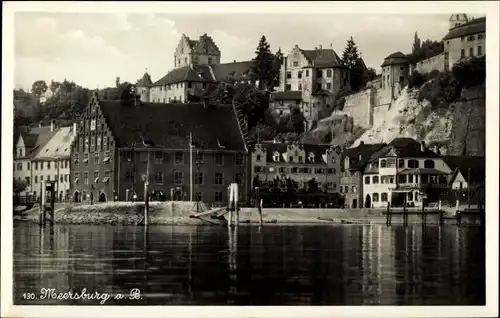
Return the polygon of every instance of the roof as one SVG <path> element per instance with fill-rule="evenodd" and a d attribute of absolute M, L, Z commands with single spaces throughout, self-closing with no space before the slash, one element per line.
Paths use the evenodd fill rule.
<path fill-rule="evenodd" d="M 396 64 L 407 64 L 408 62 L 408 57 L 404 54 L 403 53 L 398 51 L 398 52 L 393 53 L 386 57 L 381 67 L 383 67 Z"/>
<path fill-rule="evenodd" d="M 398 175 L 406 175 L 425 174 L 445 175 L 449 174 L 447 173 L 442 171 L 434 168 L 407 168 L 398 172 Z"/>
<path fill-rule="evenodd" d="M 152 85 L 153 84 L 150 76 L 146 71 L 141 79 L 137 82 L 136 86 L 141 87 L 147 87 Z"/>
<path fill-rule="evenodd" d="M 272 92 L 271 95 L 271 100 L 301 100 L 302 98 L 302 92 L 300 91 L 286 91 L 282 92 Z"/>
<path fill-rule="evenodd" d="M 143 148 L 142 138 L 150 140 L 159 148 L 176 149 L 189 149 L 189 134 L 192 133 L 194 139 L 198 144 L 206 149 L 217 150 L 246 151 L 245 143 L 240 131 L 240 127 L 232 105 L 222 105 L 205 107 L 201 104 L 180 104 L 142 103 L 137 106 L 125 105 L 118 101 L 99 101 L 100 107 L 104 117 L 111 130 L 116 143 L 118 147 L 130 147 L 135 142 L 137 148 Z M 219 144 L 226 147 L 219 147 Z"/>
<path fill-rule="evenodd" d="M 178 68 L 172 70 L 159 80 L 151 86 L 159 86 L 173 84 L 187 81 L 196 82 L 215 82 L 216 80 L 213 76 L 210 67 L 207 65 L 193 65 L 189 66 L 185 66 Z"/>
<path fill-rule="evenodd" d="M 485 157 L 461 156 L 442 156 L 443 161 L 454 171 L 454 173 L 451 179 L 452 181 L 456 176 L 460 172 L 465 179 L 469 177 L 468 169 L 471 168 L 470 179 L 471 183 L 476 183 L 481 182 L 485 180 L 485 166 L 486 164 Z"/>
<path fill-rule="evenodd" d="M 386 143 L 379 143 L 375 144 L 361 144 L 354 148 L 349 148 L 343 151 L 342 155 L 342 159 L 345 159 L 347 157 L 352 158 L 357 160 L 350 162 L 349 167 L 350 170 L 354 170 L 361 169 L 368 161 L 371 155 L 385 146 L 386 146 Z M 361 154 L 362 160 L 358 159 Z"/>
<path fill-rule="evenodd" d="M 332 49 L 327 49 L 305 50 L 300 49 L 307 59 L 316 67 L 324 68 L 333 67 L 344 67 L 339 57 L 336 52 Z"/>
<path fill-rule="evenodd" d="M 37 154 L 41 148 L 41 147 L 45 145 L 50 138 L 54 135 L 57 130 L 51 132 L 50 126 L 44 126 L 42 127 L 37 127 L 33 128 L 28 132 L 22 132 L 21 135 L 25 144 L 26 148 L 26 157 L 31 157 Z"/>
<path fill-rule="evenodd" d="M 200 36 L 199 40 L 192 40 L 188 37 L 184 35 L 187 39 L 190 46 L 193 51 L 200 54 L 219 55 L 220 55 L 220 51 L 219 49 L 212 38 L 205 33 L 201 36 Z"/>
<path fill-rule="evenodd" d="M 443 39 L 443 41 L 467 36 L 480 33 L 486 33 L 486 17 L 480 17 L 482 18 L 477 18 L 460 25 L 449 30 L 449 31 Z"/>
<path fill-rule="evenodd" d="M 34 159 L 51 158 L 62 158 L 69 157 L 70 155 L 71 144 L 74 138 L 73 131 L 73 127 L 61 127 L 55 131 L 55 132 L 47 142 L 40 150 Z"/>
<path fill-rule="evenodd" d="M 400 137 L 394 139 L 388 144 L 372 155 L 369 160 L 371 162 L 387 155 L 389 152 L 394 151 L 398 157 L 405 157 L 422 158 L 431 157 L 433 158 L 438 156 L 437 154 L 430 150 L 426 147 L 422 153 L 421 148 L 421 144 L 415 140 L 411 138 L 406 138 Z"/>
<path fill-rule="evenodd" d="M 315 158 L 315 163 L 326 163 L 322 159 L 322 157 L 331 146 L 332 145 L 326 144 L 322 145 L 318 144 L 300 144 L 299 142 L 298 146 L 303 148 L 305 152 L 306 157 L 308 157 L 309 153 L 313 153 Z M 262 148 L 266 150 L 266 159 L 269 163 L 274 161 L 273 156 L 276 151 L 281 154 L 286 153 L 289 143 L 275 142 L 269 141 L 265 141 L 261 143 Z M 312 163 L 308 160 L 306 160 L 305 163 Z M 282 161 L 282 156 L 280 156 L 280 161 Z"/>
<path fill-rule="evenodd" d="M 238 81 L 245 80 L 249 80 L 252 67 L 254 62 L 252 61 L 239 61 L 241 62 L 236 62 L 210 65 L 211 68 L 215 76 L 215 80 L 221 81 L 227 78 L 231 78 Z"/>

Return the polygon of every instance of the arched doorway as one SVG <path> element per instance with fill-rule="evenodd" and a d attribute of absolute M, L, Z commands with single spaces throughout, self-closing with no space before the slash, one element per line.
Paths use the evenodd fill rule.
<path fill-rule="evenodd" d="M 367 194 L 365 200 L 365 207 L 367 208 L 371 208 L 371 198 L 369 194 Z"/>
<path fill-rule="evenodd" d="M 99 202 L 106 202 L 106 197 L 105 193 L 101 192 L 98 199 Z"/>
<path fill-rule="evenodd" d="M 173 197 L 173 201 L 181 201 L 183 200 L 182 195 L 182 191 L 180 190 L 175 190 L 174 193 Z"/>
<path fill-rule="evenodd" d="M 75 191 L 74 196 L 74 202 L 80 202 L 80 196 L 78 191 Z"/>

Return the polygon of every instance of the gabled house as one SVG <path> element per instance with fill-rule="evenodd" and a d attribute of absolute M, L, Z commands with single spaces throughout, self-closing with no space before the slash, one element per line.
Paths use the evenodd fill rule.
<path fill-rule="evenodd" d="M 139 101 L 128 103 L 117 101 L 101 101 L 94 95 L 91 99 L 80 120 L 76 138 L 72 145 L 71 169 L 72 173 L 72 193 L 74 201 L 89 200 L 91 195 L 95 201 L 130 200 L 133 193 L 143 198 L 144 182 L 149 179 L 149 191 L 162 192 L 168 200 L 199 200 L 204 202 L 220 204 L 227 201 L 227 186 L 236 180 L 240 183 L 242 193 L 248 193 L 247 168 L 247 150 L 244 138 L 245 132 L 241 129 L 235 109 L 232 105 L 177 104 L 143 103 Z M 193 151 L 189 152 L 192 139 Z"/>
<path fill-rule="evenodd" d="M 406 203 L 412 206 L 421 206 L 423 198 L 428 202 L 437 202 L 441 194 L 448 190 L 448 176 L 452 171 L 441 157 L 427 148 L 423 142 L 420 143 L 410 138 L 396 138 L 372 155 L 368 160 L 363 171 L 363 191 L 364 207 L 386 207 L 389 202 L 393 206 L 401 206 Z"/>
<path fill-rule="evenodd" d="M 311 179 L 315 179 L 318 184 L 320 189 L 326 189 L 329 193 L 339 192 L 340 162 L 341 151 L 340 147 L 331 145 L 316 145 L 310 144 L 288 143 L 270 141 L 256 144 L 251 154 L 252 169 L 251 173 L 252 181 L 256 178 L 261 182 L 265 183 L 272 180 L 290 178 L 298 184 L 299 188 L 304 188 Z"/>
<path fill-rule="evenodd" d="M 344 202 L 346 208 L 362 208 L 364 203 L 363 198 L 362 174 L 364 168 L 371 156 L 385 146 L 385 143 L 369 144 L 365 144 L 362 142 L 357 147 L 345 149 L 342 153 L 340 181 L 340 193 L 344 195 L 345 200 Z"/>
<path fill-rule="evenodd" d="M 443 156 L 442 158 L 451 169 L 452 173 L 449 178 L 448 182 L 452 190 L 460 190 L 470 188 L 476 188 L 485 184 L 485 166 L 486 164 L 485 157 L 459 156 Z"/>

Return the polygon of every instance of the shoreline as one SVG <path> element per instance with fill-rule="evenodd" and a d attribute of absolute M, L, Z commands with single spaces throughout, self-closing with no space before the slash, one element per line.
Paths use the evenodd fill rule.
<path fill-rule="evenodd" d="M 263 210 L 263 217 L 264 225 L 327 225 L 386 224 L 385 209 L 357 209 L 287 208 L 269 208 Z M 109 202 L 107 203 L 97 203 L 93 205 L 66 205 L 55 209 L 55 224 L 86 224 L 135 225 L 142 226 L 144 217 L 144 202 Z M 207 215 L 196 218 L 189 217 L 196 213 L 195 203 L 182 201 L 176 202 L 150 202 L 148 225 L 174 225 L 207 226 L 227 226 L 227 214 L 221 219 L 212 219 Z M 258 225 L 258 212 L 256 208 L 241 208 L 239 225 Z M 25 211 L 20 215 L 14 216 L 14 221 L 39 223 L 39 208 L 36 206 L 29 211 Z M 439 225 L 439 213 L 428 213 L 426 224 Z M 420 215 L 414 213 L 408 215 L 408 224 L 422 224 L 422 220 Z M 478 217 L 462 217 L 462 225 L 479 225 Z M 391 224 L 403 224 L 403 218 L 401 214 L 392 216 Z M 445 219 L 444 224 L 457 224 L 456 219 Z M 209 211 L 205 204 L 201 204 L 200 211 Z M 49 223 L 49 215 L 46 222 Z"/>

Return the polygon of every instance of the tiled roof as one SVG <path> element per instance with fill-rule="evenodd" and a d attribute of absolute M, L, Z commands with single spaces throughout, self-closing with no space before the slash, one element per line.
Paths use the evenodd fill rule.
<path fill-rule="evenodd" d="M 361 144 L 354 148 L 349 148 L 343 151 L 342 155 L 342 159 L 345 159 L 347 157 L 354 159 L 349 165 L 349 170 L 357 170 L 362 168 L 368 161 L 373 154 L 383 148 L 387 144 L 383 143 L 378 143 L 376 144 Z M 361 160 L 358 159 L 361 154 Z"/>
<path fill-rule="evenodd" d="M 187 81 L 196 82 L 215 82 L 216 80 L 213 76 L 210 67 L 207 65 L 195 65 L 191 66 L 186 66 L 178 68 L 173 69 L 162 78 L 153 84 L 151 86 L 159 86 L 178 83 Z"/>
<path fill-rule="evenodd" d="M 210 65 L 217 81 L 221 81 L 227 78 L 231 78 L 237 81 L 247 80 L 251 79 L 250 78 L 251 69 L 253 65 L 253 61 L 241 61 L 239 62 L 228 63 L 220 64 L 216 64 Z"/>
<path fill-rule="evenodd" d="M 219 49 L 212 38 L 205 33 L 201 36 L 200 37 L 198 41 L 189 39 L 186 35 L 186 37 L 191 47 L 194 52 L 201 54 L 220 55 L 220 51 Z"/>
<path fill-rule="evenodd" d="M 148 87 L 152 85 L 153 84 L 151 79 L 150 75 L 146 72 L 141 79 L 137 82 L 136 86 L 141 87 Z"/>
<path fill-rule="evenodd" d="M 341 60 L 337 54 L 333 49 L 319 49 L 315 50 L 301 50 L 308 60 L 316 67 L 324 68 L 331 67 L 343 67 Z"/>
<path fill-rule="evenodd" d="M 143 103 L 137 106 L 124 105 L 118 101 L 99 101 L 100 107 L 116 141 L 117 147 L 130 147 L 134 141 L 137 148 L 143 148 L 142 138 L 151 140 L 157 147 L 171 149 L 188 149 L 189 134 L 192 133 L 195 141 L 206 149 L 217 150 L 245 151 L 245 144 L 240 132 L 238 120 L 231 104 L 205 107 L 201 104 L 177 104 Z M 223 145 L 225 148 L 218 147 Z"/>
<path fill-rule="evenodd" d="M 403 53 L 398 51 L 398 52 L 393 53 L 388 56 L 385 58 L 383 64 L 380 66 L 383 67 L 395 64 L 404 64 L 408 63 L 408 57 L 404 54 Z"/>
<path fill-rule="evenodd" d="M 424 152 L 421 151 L 421 144 L 415 140 L 411 138 L 394 138 L 389 144 L 385 146 L 375 153 L 370 157 L 369 162 L 376 160 L 388 154 L 392 150 L 400 157 L 411 157 L 416 158 L 437 157 L 438 155 L 432 151 L 426 148 Z"/>
<path fill-rule="evenodd" d="M 26 157 L 31 157 L 35 155 L 40 151 L 42 146 L 44 146 L 47 142 L 57 131 L 51 132 L 50 126 L 42 126 L 44 127 L 39 127 L 31 128 L 30 132 L 22 133 L 21 134 L 26 147 Z"/>
<path fill-rule="evenodd" d="M 73 127 L 61 127 L 55 131 L 55 132 L 44 146 L 43 146 L 35 157 L 35 159 L 50 158 L 64 158 L 70 156 L 70 152 L 71 144 L 74 138 L 73 131 Z"/>
<path fill-rule="evenodd" d="M 304 149 L 306 158 L 305 163 L 310 163 L 308 159 L 309 153 L 313 153 L 315 158 L 315 164 L 321 163 L 325 163 L 322 157 L 331 146 L 332 145 L 301 144 L 297 144 Z M 266 142 L 261 142 L 262 148 L 266 150 L 266 160 L 269 162 L 274 162 L 273 156 L 276 151 L 280 153 L 280 161 L 283 161 L 282 153 L 286 153 L 287 149 L 288 143 L 272 142 Z"/>
<path fill-rule="evenodd" d="M 474 19 L 468 22 L 451 29 L 443 39 L 443 41 L 461 37 L 463 36 L 467 36 L 480 33 L 486 33 L 486 17 L 482 17 L 480 18 Z"/>
<path fill-rule="evenodd" d="M 456 175 L 459 171 L 466 180 L 468 177 L 468 169 L 471 168 L 470 179 L 471 183 L 481 182 L 485 180 L 485 167 L 486 163 L 485 161 L 485 157 L 459 156 L 442 156 L 442 158 L 447 165 L 454 171 L 453 180 Z"/>
<path fill-rule="evenodd" d="M 302 92 L 300 91 L 286 91 L 282 92 L 272 92 L 271 95 L 271 100 L 301 100 L 302 98 Z"/>

